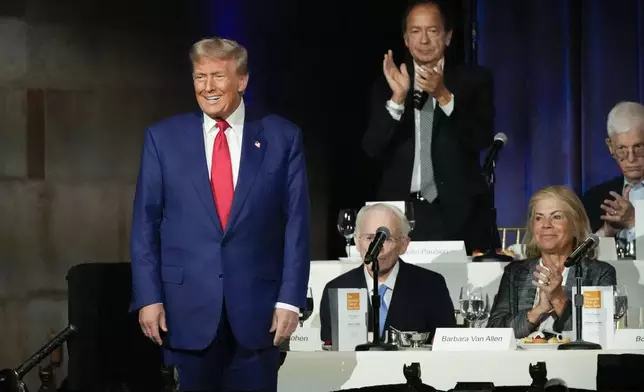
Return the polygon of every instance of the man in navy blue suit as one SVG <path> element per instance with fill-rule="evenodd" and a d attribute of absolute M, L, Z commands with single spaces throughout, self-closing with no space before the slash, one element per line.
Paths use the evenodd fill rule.
<path fill-rule="evenodd" d="M 163 347 L 165 364 L 178 366 L 180 386 L 182 391 L 277 391 L 278 346 L 292 334 L 298 323 L 299 311 L 305 304 L 310 267 L 309 244 L 309 196 L 301 133 L 293 123 L 275 115 L 260 115 L 244 105 L 243 94 L 248 82 L 247 51 L 232 40 L 213 38 L 196 42 L 190 51 L 196 97 L 201 111 L 172 117 L 149 127 L 146 132 L 134 204 L 131 243 L 133 287 L 132 310 L 138 310 L 140 324 L 144 334 Z"/>

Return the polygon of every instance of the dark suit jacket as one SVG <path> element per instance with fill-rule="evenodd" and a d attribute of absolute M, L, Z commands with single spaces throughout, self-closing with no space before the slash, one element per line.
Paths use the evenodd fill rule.
<path fill-rule="evenodd" d="M 532 286 L 533 274 L 536 270 L 538 260 L 523 260 L 509 263 L 505 268 L 487 325 L 490 328 L 514 328 L 515 338 L 522 338 L 533 332 L 539 326 L 530 324 L 527 319 L 527 314 L 533 307 L 536 294 L 536 287 Z M 583 286 L 607 286 L 616 285 L 616 272 L 614 267 L 606 262 L 594 260 L 582 261 Z M 575 286 L 575 269 L 570 268 L 564 288 L 569 299 L 562 314 L 556 320 L 554 327 L 555 331 L 572 330 L 572 293 Z"/>
<path fill-rule="evenodd" d="M 592 232 L 596 232 L 598 230 L 604 225 L 604 221 L 599 218 L 606 212 L 600 207 L 605 199 L 614 199 L 608 192 L 613 191 L 621 195 L 624 187 L 624 176 L 619 176 L 595 186 L 586 191 L 581 198 L 587 214 L 589 218 Z"/>
<path fill-rule="evenodd" d="M 403 331 L 429 332 L 434 333 L 437 327 L 455 327 L 454 307 L 443 276 L 438 273 L 399 260 L 400 266 L 385 323 L 385 330 L 390 326 Z M 320 306 L 321 330 L 321 341 L 330 341 L 332 336 L 330 307 L 328 290 L 335 288 L 368 288 L 364 273 L 364 266 L 360 266 L 341 275 L 328 283 L 325 287 Z M 369 312 L 368 325 L 369 331 L 373 331 L 371 320 L 371 312 Z"/>
<path fill-rule="evenodd" d="M 435 108 L 432 138 L 432 159 L 439 198 L 447 216 L 446 223 L 451 235 L 461 234 L 465 226 L 470 226 L 468 219 L 475 208 L 486 204 L 487 187 L 481 173 L 480 152 L 489 146 L 493 140 L 494 115 L 492 74 L 487 69 L 477 66 L 451 66 L 446 62 L 444 73 L 445 86 L 454 94 L 454 110 L 448 118 L 437 103 Z M 405 102 L 405 110 L 400 121 L 393 120 L 385 105 L 391 97 L 391 90 L 383 75 L 373 86 L 370 121 L 361 143 L 367 155 L 377 161 L 382 171 L 381 181 L 377 193 L 377 200 L 405 200 L 409 198 L 415 150 L 415 122 L 412 87 Z M 406 63 L 413 83 L 413 62 L 410 56 Z M 431 96 L 426 105 L 432 105 Z"/>

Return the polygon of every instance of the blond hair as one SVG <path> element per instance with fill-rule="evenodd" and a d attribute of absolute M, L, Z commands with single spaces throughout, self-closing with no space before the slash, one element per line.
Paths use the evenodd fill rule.
<path fill-rule="evenodd" d="M 568 221 L 572 224 L 573 236 L 573 247 L 585 240 L 591 234 L 590 223 L 584 207 L 580 199 L 569 187 L 563 186 L 550 186 L 535 193 L 530 200 L 525 234 L 523 240 L 525 247 L 525 254 L 528 259 L 537 259 L 541 257 L 542 253 L 534 237 L 533 226 L 536 204 L 540 201 L 548 199 L 554 199 L 562 202 L 565 206 L 563 211 Z M 596 252 L 594 251 L 587 256 L 593 260 L 596 256 Z"/>
<path fill-rule="evenodd" d="M 189 54 L 190 59 L 193 65 L 204 58 L 211 58 L 225 60 L 234 60 L 236 64 L 236 70 L 239 75 L 246 75 L 248 72 L 248 57 L 247 50 L 241 45 L 235 41 L 216 37 L 199 40 L 191 48 Z"/>

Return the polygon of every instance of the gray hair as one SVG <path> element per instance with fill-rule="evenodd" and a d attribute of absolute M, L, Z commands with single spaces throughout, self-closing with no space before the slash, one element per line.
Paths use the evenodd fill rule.
<path fill-rule="evenodd" d="M 629 132 L 638 129 L 644 133 L 644 106 L 636 102 L 620 102 L 612 108 L 608 115 L 607 124 L 608 137 L 612 137 L 616 134 Z"/>
<path fill-rule="evenodd" d="M 231 59 L 235 60 L 236 64 L 237 73 L 241 75 L 246 75 L 248 72 L 248 57 L 247 50 L 241 45 L 235 41 L 217 37 L 199 40 L 191 48 L 189 54 L 190 59 L 193 65 L 203 58 L 211 58 L 227 60 L 227 59 Z"/>
<path fill-rule="evenodd" d="M 407 237 L 411 230 L 411 228 L 408 220 L 404 213 L 397 207 L 387 203 L 377 203 L 370 205 L 366 205 L 359 210 L 356 219 L 356 236 L 362 234 L 362 229 L 363 221 L 370 211 L 376 210 L 390 212 L 398 219 L 398 228 L 402 237 Z"/>

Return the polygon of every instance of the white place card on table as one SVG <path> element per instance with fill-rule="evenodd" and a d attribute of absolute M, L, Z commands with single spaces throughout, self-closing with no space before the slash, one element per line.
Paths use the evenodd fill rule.
<path fill-rule="evenodd" d="M 615 332 L 614 338 L 611 345 L 610 344 L 610 349 L 619 350 L 644 350 L 644 329 L 616 329 Z"/>
<path fill-rule="evenodd" d="M 597 260 L 617 260 L 617 254 L 615 238 L 613 237 L 599 237 L 599 242 L 597 256 Z"/>
<path fill-rule="evenodd" d="M 516 339 L 512 328 L 437 328 L 432 347 L 432 351 L 510 351 L 516 349 Z"/>
<path fill-rule="evenodd" d="M 464 241 L 411 241 L 405 253 L 400 256 L 406 262 L 413 264 L 439 262 L 462 263 L 468 262 Z M 355 246 L 351 246 L 349 250 L 349 256 L 348 261 L 362 261 L 361 256 Z"/>
<path fill-rule="evenodd" d="M 357 289 L 329 289 L 329 293 L 331 317 L 332 350 L 337 351 L 355 351 L 356 346 L 367 342 L 367 315 L 369 303 L 367 296 L 367 288 Z"/>
<path fill-rule="evenodd" d="M 291 351 L 305 351 L 303 352 L 321 351 L 322 344 L 321 339 L 320 328 L 308 327 L 298 327 L 294 333 L 290 336 L 289 349 Z"/>
<path fill-rule="evenodd" d="M 584 303 L 582 311 L 582 339 L 585 341 L 600 344 L 602 348 L 606 348 L 610 342 L 613 336 L 613 323 L 614 307 L 613 290 L 612 286 L 583 286 L 582 291 L 584 298 Z M 573 308 L 573 336 L 576 336 L 576 310 Z M 577 288 L 573 287 L 573 306 L 574 304 L 574 294 Z"/>
<path fill-rule="evenodd" d="M 644 200 L 636 200 L 632 202 L 635 210 L 635 235 L 636 239 L 635 242 L 636 260 L 644 260 Z"/>
<path fill-rule="evenodd" d="M 405 253 L 400 257 L 405 261 L 412 264 L 439 262 L 447 262 L 464 263 L 469 261 L 465 249 L 464 241 L 411 241 Z"/>

